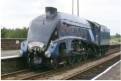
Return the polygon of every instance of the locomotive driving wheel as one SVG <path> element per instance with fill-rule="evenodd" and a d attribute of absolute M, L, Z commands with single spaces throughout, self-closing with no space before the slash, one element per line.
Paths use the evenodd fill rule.
<path fill-rule="evenodd" d="M 75 56 L 72 52 L 71 54 L 68 58 L 68 64 L 70 64 L 70 65 L 74 63 L 75 61 Z"/>
<path fill-rule="evenodd" d="M 88 59 L 88 55 L 90 52 L 90 48 L 86 49 L 87 48 L 84 48 L 83 53 L 83 60 L 87 60 Z"/>
<path fill-rule="evenodd" d="M 77 52 L 79 53 L 76 55 L 76 61 L 79 62 L 82 60 L 82 56 L 83 52 L 82 54 L 82 49 L 81 45 L 80 45 Z"/>
<path fill-rule="evenodd" d="M 88 54 L 86 53 L 84 54 L 83 55 L 83 60 L 87 60 L 88 56 Z"/>
<path fill-rule="evenodd" d="M 98 58 L 102 56 L 103 55 L 101 50 L 98 49 L 100 48 L 95 48 L 96 50 L 95 49 L 96 54 L 95 52 L 95 57 Z"/>
<path fill-rule="evenodd" d="M 76 55 L 76 58 L 77 62 L 81 62 L 82 58 L 82 57 L 81 53 L 80 55 Z"/>

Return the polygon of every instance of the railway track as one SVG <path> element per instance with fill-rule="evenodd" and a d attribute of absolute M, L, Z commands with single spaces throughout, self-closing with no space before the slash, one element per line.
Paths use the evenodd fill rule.
<path fill-rule="evenodd" d="M 92 68 L 94 68 L 89 66 L 92 66 L 97 67 L 93 65 L 101 65 L 100 64 L 101 62 L 104 63 L 104 58 L 108 60 L 112 59 L 113 58 L 118 56 L 119 55 L 121 54 L 112 54 L 110 53 L 114 53 L 120 50 L 114 51 L 116 49 L 111 50 L 113 51 L 109 51 L 107 55 L 103 56 L 101 57 L 103 58 L 96 58 L 90 59 L 86 61 L 82 61 L 81 63 L 76 63 L 73 65 L 69 65 L 66 67 L 60 68 L 56 70 L 51 70 L 41 71 L 43 70 L 39 71 L 30 71 L 32 70 L 18 72 L 18 73 L 16 72 L 12 74 L 13 73 L 6 75 L 2 75 L 1 78 L 3 80 L 33 80 L 42 79 L 40 80 L 47 79 L 53 79 L 51 80 L 56 79 L 56 80 L 59 79 L 74 79 L 72 78 L 80 74 L 81 73 L 83 73 Z M 98 62 L 97 61 L 100 61 L 100 63 Z M 80 69 L 81 71 L 78 70 Z M 95 63 L 97 62 L 97 64 Z M 73 73 L 73 77 L 72 75 Z M 79 79 L 78 77 L 77 79 Z"/>
<path fill-rule="evenodd" d="M 35 76 L 49 72 L 51 70 L 47 69 L 46 70 L 44 69 L 39 70 L 41 69 L 38 70 L 26 69 L 24 70 L 22 70 L 10 73 L 2 75 L 1 78 L 3 80 L 23 80 L 29 78 L 27 77 L 32 77 L 34 75 Z"/>
<path fill-rule="evenodd" d="M 98 64 L 88 69 L 87 69 L 83 72 L 78 73 L 72 76 L 65 78 L 67 80 L 90 80 L 99 74 L 112 65 L 117 62 L 120 61 L 120 56 L 118 56 L 105 62 L 104 63 Z"/>
<path fill-rule="evenodd" d="M 119 52 L 120 51 L 116 49 L 112 49 L 112 50 L 107 52 L 105 56 L 103 56 L 103 58 L 106 57 L 110 57 L 110 58 L 106 58 L 102 61 L 96 63 L 95 65 L 88 68 L 85 68 L 85 69 L 70 76 L 64 78 L 64 79 L 69 80 L 90 80 L 99 74 L 112 65 L 118 61 L 121 61 L 121 52 Z M 119 53 L 117 56 L 111 57 L 110 56 L 109 54 L 113 54 L 117 53 L 118 51 Z"/>
<path fill-rule="evenodd" d="M 1 75 L 1 79 L 9 79 L 7 80 L 12 79 L 14 78 L 12 77 L 14 77 L 21 74 L 22 75 L 25 73 L 27 73 L 31 71 L 30 69 L 24 69 L 26 70 L 22 70 L 10 73 Z"/>

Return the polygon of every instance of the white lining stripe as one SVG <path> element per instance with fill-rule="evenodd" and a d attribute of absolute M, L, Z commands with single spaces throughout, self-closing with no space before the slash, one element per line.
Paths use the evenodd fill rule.
<path fill-rule="evenodd" d="M 121 62 L 121 60 L 117 62 L 111 66 L 101 73 L 92 79 L 90 80 L 95 80 L 101 76 L 108 71 L 113 67 L 120 62 Z"/>

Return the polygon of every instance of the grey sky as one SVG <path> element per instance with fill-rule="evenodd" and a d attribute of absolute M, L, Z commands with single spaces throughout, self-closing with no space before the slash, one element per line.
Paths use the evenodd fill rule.
<path fill-rule="evenodd" d="M 31 20 L 40 15 L 44 13 L 44 8 L 47 6 L 52 6 L 58 8 L 58 11 L 61 12 L 72 13 L 71 10 L 71 0 L 1 0 L 0 4 L 1 8 L 0 19 L 1 19 L 0 24 L 2 26 L 4 26 L 8 28 L 15 28 L 17 27 L 22 28 L 24 26 L 28 27 Z M 120 33 L 121 28 L 121 13 L 120 9 L 121 5 L 121 0 L 79 0 L 80 4 L 80 17 L 86 19 L 97 22 L 98 23 L 107 26 L 109 29 L 110 27 L 111 34 Z M 75 9 L 74 13 L 76 16 L 76 0 L 74 0 L 75 2 Z"/>

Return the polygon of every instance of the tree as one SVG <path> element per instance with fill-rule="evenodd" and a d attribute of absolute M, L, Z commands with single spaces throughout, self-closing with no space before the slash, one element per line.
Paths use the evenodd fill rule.
<path fill-rule="evenodd" d="M 118 38 L 120 38 L 121 37 L 120 34 L 116 33 L 115 37 Z"/>
<path fill-rule="evenodd" d="M 26 38 L 27 36 L 28 28 L 24 27 L 23 29 L 18 28 L 14 29 L 8 29 L 4 27 L 4 28 L 1 29 L 1 38 Z"/>
<path fill-rule="evenodd" d="M 7 30 L 4 26 L 2 30 L 1 28 L 1 38 L 5 38 L 6 32 L 7 34 Z"/>

